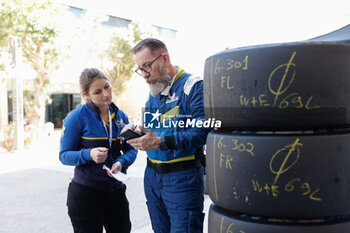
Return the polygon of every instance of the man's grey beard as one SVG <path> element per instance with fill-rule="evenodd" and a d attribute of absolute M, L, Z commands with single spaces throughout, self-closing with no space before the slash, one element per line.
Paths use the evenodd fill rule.
<path fill-rule="evenodd" d="M 154 97 L 163 91 L 169 84 L 172 78 L 168 75 L 164 75 L 160 77 L 160 78 L 157 82 L 153 84 L 149 84 L 150 86 L 150 94 Z"/>
<path fill-rule="evenodd" d="M 154 97 L 164 90 L 169 84 L 169 83 L 172 79 L 173 78 L 168 75 L 169 71 L 161 66 L 160 67 L 160 71 L 162 74 L 162 75 L 157 81 L 156 83 L 149 83 L 150 87 L 150 94 Z M 153 81 L 157 79 L 151 76 L 151 77 L 147 78 L 151 81 Z"/>

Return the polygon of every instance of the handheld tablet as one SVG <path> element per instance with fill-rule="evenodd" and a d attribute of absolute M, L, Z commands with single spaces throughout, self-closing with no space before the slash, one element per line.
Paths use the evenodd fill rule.
<path fill-rule="evenodd" d="M 139 134 L 129 129 L 124 132 L 120 134 L 120 136 L 126 139 L 127 140 L 128 140 L 140 137 L 144 135 L 145 135 L 145 133 L 141 131 L 140 130 L 141 134 Z"/>

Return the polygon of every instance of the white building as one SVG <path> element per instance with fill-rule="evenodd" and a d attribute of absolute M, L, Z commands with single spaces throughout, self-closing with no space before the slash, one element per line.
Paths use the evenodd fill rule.
<path fill-rule="evenodd" d="M 100 24 L 96 25 L 86 17 L 93 9 L 84 8 L 84 0 L 79 3 L 71 3 L 75 1 L 65 1 L 69 3 L 67 9 L 69 18 L 65 23 L 66 27 L 71 27 L 72 35 L 65 39 L 70 40 L 70 58 L 66 60 L 60 65 L 60 69 L 54 72 L 50 80 L 51 99 L 46 106 L 46 121 L 54 122 L 55 128 L 62 128 L 62 121 L 69 112 L 78 106 L 81 102 L 79 91 L 79 77 L 80 73 L 84 68 L 91 67 L 100 67 L 102 61 L 99 56 L 100 52 L 108 45 L 110 37 L 113 33 L 128 33 L 129 27 L 133 20 L 112 15 L 112 12 L 107 10 L 104 14 L 109 15 Z M 148 91 L 143 80 L 136 76 L 131 78 L 128 90 L 129 95 L 121 96 L 120 101 L 116 104 L 127 106 L 127 109 L 122 108 L 130 117 L 137 117 L 145 101 Z M 1 128 L 5 128 L 8 123 L 12 121 L 12 88 L 4 85 L 0 84 L 1 91 L 0 96 L 0 103 L 1 107 L 0 116 L 0 122 Z M 171 45 L 172 41 L 176 38 L 177 31 L 174 29 L 153 25 L 148 23 L 144 25 L 148 30 L 152 31 L 154 36 Z M 78 25 L 85 32 L 81 34 L 74 32 L 74 25 Z M 30 82 L 31 77 L 30 72 L 26 72 L 27 77 L 23 77 L 25 82 Z M 129 97 L 131 92 L 134 98 L 141 101 L 130 101 Z"/>

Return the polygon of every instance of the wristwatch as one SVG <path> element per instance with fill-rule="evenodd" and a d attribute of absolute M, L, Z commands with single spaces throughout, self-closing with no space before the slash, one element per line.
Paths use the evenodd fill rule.
<path fill-rule="evenodd" d="M 169 149 L 166 143 L 165 138 L 166 137 L 162 137 L 160 138 L 160 142 L 159 149 L 163 151 L 164 151 Z"/>

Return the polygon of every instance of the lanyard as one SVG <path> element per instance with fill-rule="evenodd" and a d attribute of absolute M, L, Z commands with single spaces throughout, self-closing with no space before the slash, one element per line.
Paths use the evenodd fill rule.
<path fill-rule="evenodd" d="M 101 117 L 103 124 L 104 127 L 108 138 L 109 135 L 109 148 L 111 148 L 112 142 L 112 124 L 111 115 L 109 110 L 108 108 L 109 124 L 109 134 L 108 132 L 106 124 L 102 117 L 101 115 Z"/>

